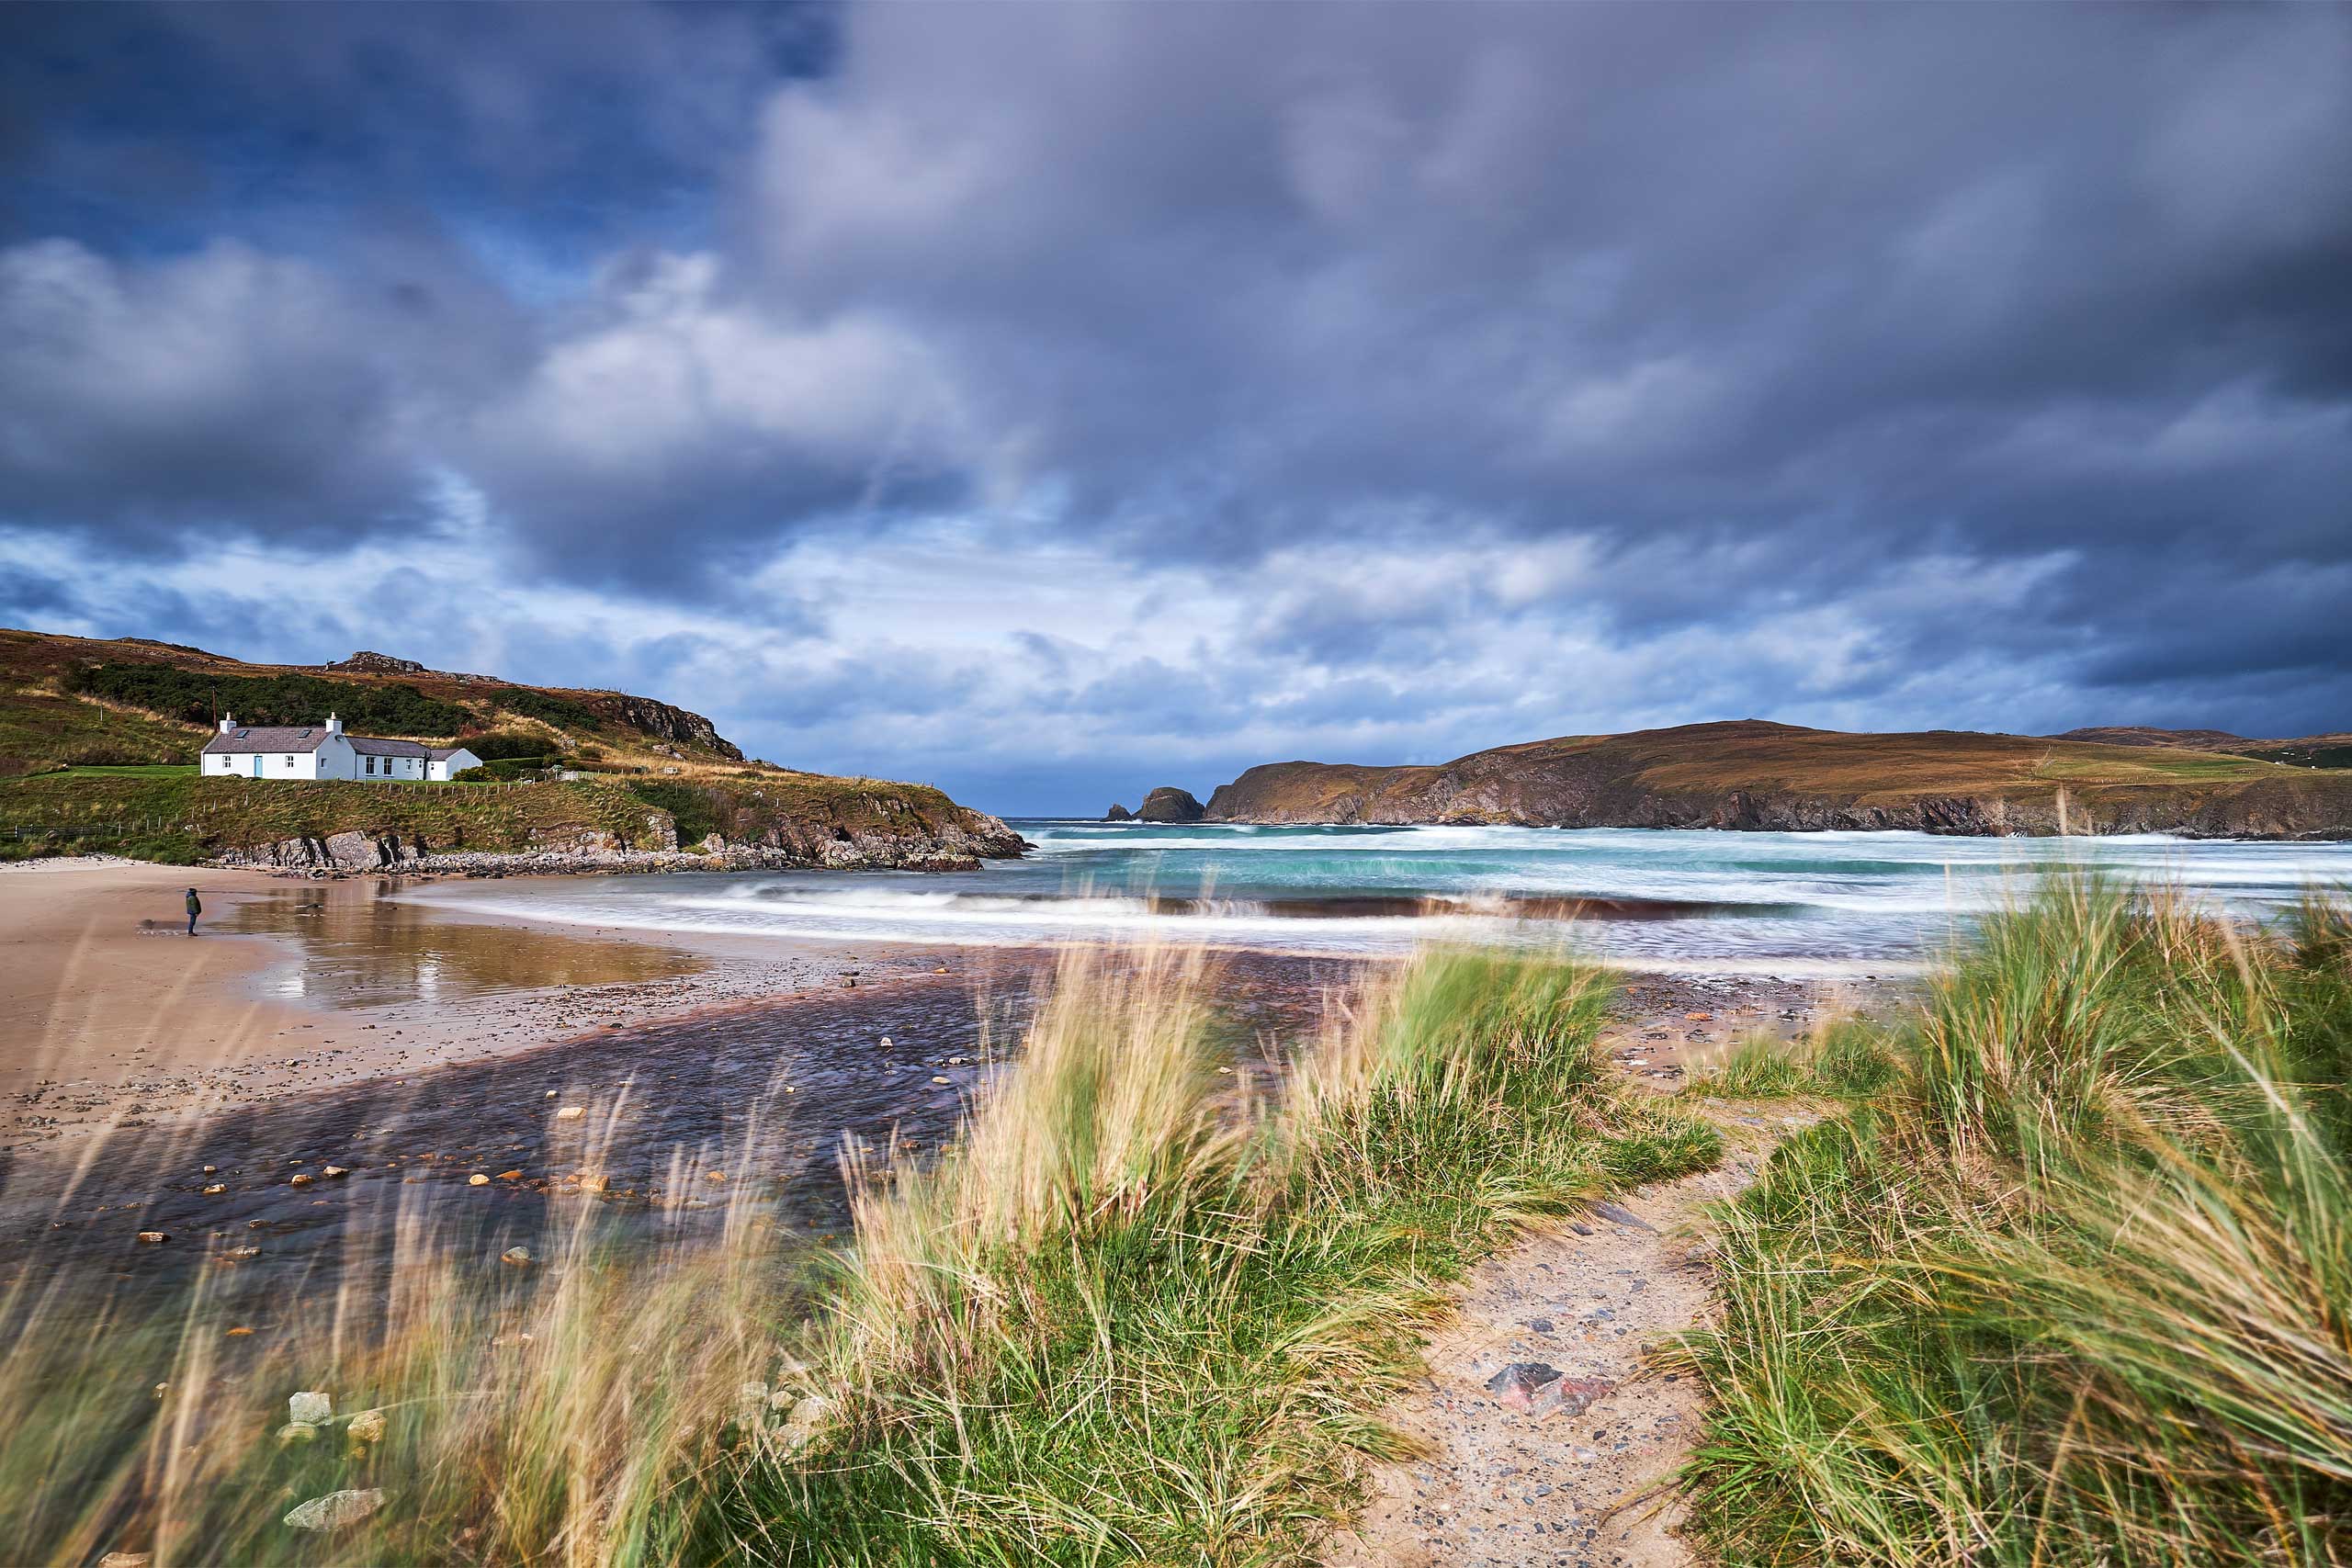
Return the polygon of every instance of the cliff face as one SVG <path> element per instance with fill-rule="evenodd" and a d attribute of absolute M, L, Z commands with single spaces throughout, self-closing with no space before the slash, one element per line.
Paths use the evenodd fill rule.
<path fill-rule="evenodd" d="M 1209 820 L 1273 822 L 1449 823 L 1796 830 L 1900 829 L 1975 835 L 2162 832 L 2204 837 L 2352 838 L 2352 772 L 2290 767 L 2253 758 L 2189 750 L 1949 732 L 1890 735 L 1842 734 L 1749 720 L 1607 737 L 1564 738 L 1476 753 L 1442 765 L 1390 767 L 1291 762 L 1255 767 L 1212 795 Z"/>

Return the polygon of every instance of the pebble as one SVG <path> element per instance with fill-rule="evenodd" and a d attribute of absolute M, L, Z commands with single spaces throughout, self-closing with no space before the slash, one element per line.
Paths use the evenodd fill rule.
<path fill-rule="evenodd" d="M 379 1489 L 337 1491 L 299 1505 L 284 1517 L 284 1523 L 290 1528 L 308 1530 L 334 1529 L 365 1519 L 385 1505 L 385 1494 Z"/>

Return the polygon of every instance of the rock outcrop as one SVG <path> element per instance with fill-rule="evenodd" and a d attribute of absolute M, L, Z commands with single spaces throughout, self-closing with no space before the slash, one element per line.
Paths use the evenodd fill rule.
<path fill-rule="evenodd" d="M 1203 805 L 1187 791 L 1174 786 L 1161 786 L 1151 791 L 1134 815 L 1137 820 L 1159 823 L 1186 823 L 1203 820 L 1207 812 Z"/>
<path fill-rule="evenodd" d="M 1534 826 L 1786 830 L 1890 829 L 1991 836 L 2168 832 L 2192 837 L 2352 838 L 2352 771 L 2296 767 L 2250 757 L 2168 748 L 1945 731 L 1892 735 L 1845 734 L 1750 720 L 1614 736 L 1566 738 L 1481 751 L 1442 765 L 1385 767 L 1287 761 L 1251 769 L 1211 795 L 1209 820 L 1260 822 L 1481 823 Z"/>
<path fill-rule="evenodd" d="M 712 721 L 704 716 L 658 700 L 617 694 L 611 701 L 622 723 L 647 735 L 659 736 L 677 745 L 704 748 L 726 759 L 740 761 L 743 758 L 740 749 L 718 735 Z"/>
<path fill-rule="evenodd" d="M 1114 803 L 1102 819 L 1107 822 L 1125 822 L 1134 820 L 1136 817 L 1124 805 Z"/>
<path fill-rule="evenodd" d="M 420 661 L 403 659 L 368 650 L 358 650 L 339 661 L 331 661 L 320 667 L 326 671 L 340 672 L 382 674 L 412 674 L 424 672 L 426 667 Z"/>

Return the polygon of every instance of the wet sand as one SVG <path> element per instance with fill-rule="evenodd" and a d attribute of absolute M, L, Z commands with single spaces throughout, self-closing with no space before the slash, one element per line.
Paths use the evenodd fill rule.
<path fill-rule="evenodd" d="M 60 862 L 0 868 L 0 1149 L 23 1150 L 110 1128 L 188 1121 L 295 1095 L 495 1056 L 628 1025 L 949 972 L 1028 965 L 1034 953 L 967 954 L 927 947 L 692 936 L 664 941 L 579 929 L 547 931 L 492 917 L 439 914 L 387 897 L 399 885 L 374 878 L 314 882 L 256 872 L 161 867 L 128 863 Z M 195 939 L 185 935 L 181 896 L 192 885 L 206 906 Z"/>

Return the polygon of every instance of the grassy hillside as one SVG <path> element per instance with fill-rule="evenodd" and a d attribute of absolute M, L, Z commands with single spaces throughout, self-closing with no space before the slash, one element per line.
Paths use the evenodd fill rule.
<path fill-rule="evenodd" d="M 2352 774 L 2244 754 L 2177 747 L 1949 731 L 1862 735 L 1747 720 L 1611 736 L 1570 737 L 1496 749 L 1439 765 L 1385 767 L 1295 762 L 1254 768 L 1211 797 L 1213 820 L 1511 822 L 1543 825 L 1816 829 L 1909 827 L 1959 832 L 2145 831 L 2284 836 L 2352 834 Z"/>
<path fill-rule="evenodd" d="M 375 654 L 316 669 L 253 665 L 193 649 L 137 639 L 95 640 L 0 629 L 0 858 L 99 851 L 178 863 L 347 833 L 399 839 L 406 850 L 514 852 L 583 840 L 627 848 L 699 846 L 714 833 L 745 855 L 764 852 L 795 863 L 933 863 L 1018 852 L 1020 841 L 994 818 L 964 808 L 933 787 L 810 773 L 749 761 L 701 716 L 652 699 L 605 691 L 533 688 L 479 675 L 425 671 Z M 218 711 L 254 724 L 316 721 L 333 709 L 357 733 L 471 746 L 522 781 L 503 787 L 199 779 L 193 765 Z M 534 773 L 553 762 L 582 775 L 568 782 Z"/>
<path fill-rule="evenodd" d="M 190 648 L 140 639 L 98 640 L 0 628 L 0 776 L 79 763 L 193 761 L 219 712 L 255 724 L 312 722 L 335 710 L 355 732 L 446 744 L 494 731 L 537 734 L 550 751 L 614 767 L 738 763 L 741 753 L 700 716 L 662 702 L 616 692 L 529 687 L 486 676 L 404 668 L 399 660 L 362 657 L 352 669 L 258 665 Z"/>

